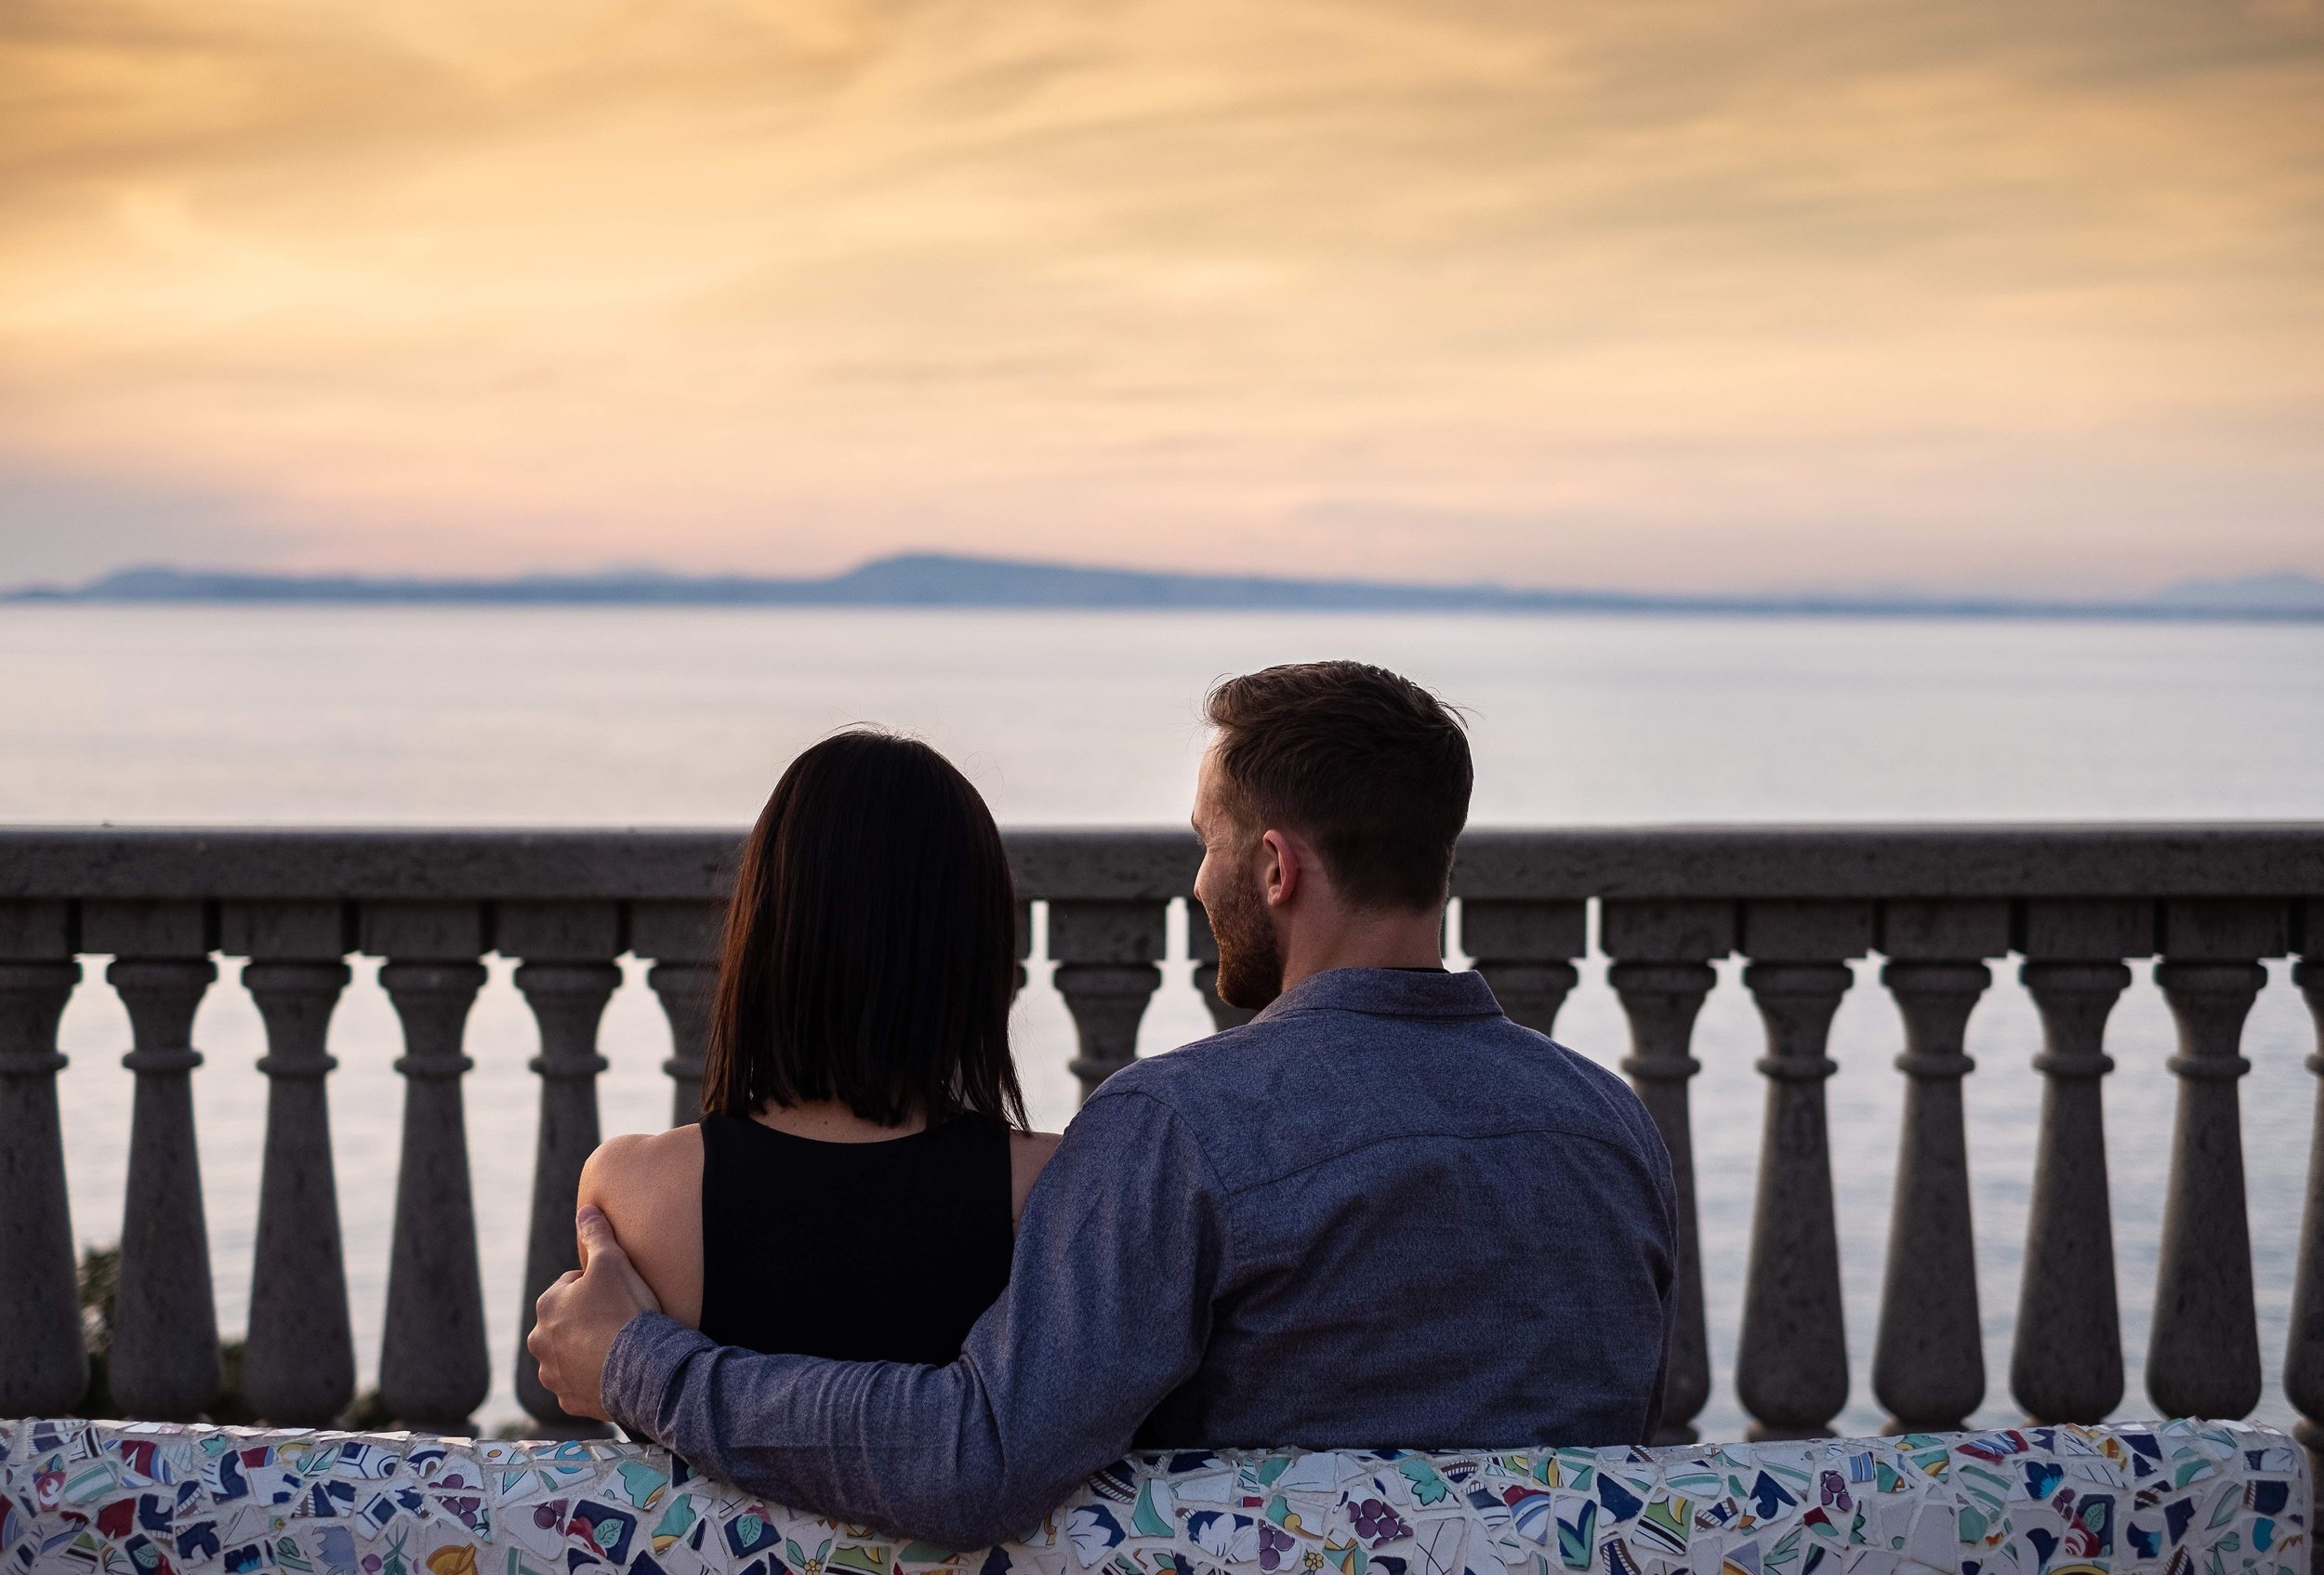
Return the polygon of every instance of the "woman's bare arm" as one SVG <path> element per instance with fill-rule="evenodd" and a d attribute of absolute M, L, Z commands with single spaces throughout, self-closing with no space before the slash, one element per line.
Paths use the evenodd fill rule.
<path fill-rule="evenodd" d="M 699 1128 L 690 1125 L 654 1134 L 628 1134 L 609 1139 L 590 1156 L 580 1177 L 577 1204 L 596 1206 L 604 1212 L 621 1245 L 668 1316 L 692 1328 L 699 1325 L 703 1290 L 703 1251 L 700 1207 L 703 1158 Z"/>
<path fill-rule="evenodd" d="M 1041 1171 L 1056 1149 L 1061 1138 L 1059 1134 L 1037 1132 L 1011 1132 L 1010 1140 L 1012 1225 L 1021 1221 L 1027 1199 Z"/>

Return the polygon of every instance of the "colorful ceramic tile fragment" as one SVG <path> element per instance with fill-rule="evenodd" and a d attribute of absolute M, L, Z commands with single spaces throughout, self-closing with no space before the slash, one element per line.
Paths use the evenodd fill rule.
<path fill-rule="evenodd" d="M 2044 1427 L 1864 1440 L 1453 1453 L 1143 1452 L 1107 1466 L 1038 1527 L 999 1548 L 962 1552 L 785 1509 L 698 1476 L 663 1451 L 611 1442 L 515 1442 L 32 1419 L 0 1424 L 0 1575 L 2306 1575 L 2311 1497 L 2305 1453 L 2278 1433 L 2244 1424 L 2176 1423 L 2109 1428 Z"/>

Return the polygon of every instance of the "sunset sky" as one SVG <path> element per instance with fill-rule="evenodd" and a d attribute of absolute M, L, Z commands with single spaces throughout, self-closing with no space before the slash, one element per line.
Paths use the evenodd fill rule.
<path fill-rule="evenodd" d="M 2324 574 L 2324 8 L 2295 0 L 12 0 L 0 9 L 0 585 L 146 563 L 479 573 L 649 561 L 676 568 L 816 574 L 905 547 L 1176 567 L 1679 589 L 1932 588 L 2093 594 L 2282 567 Z"/>

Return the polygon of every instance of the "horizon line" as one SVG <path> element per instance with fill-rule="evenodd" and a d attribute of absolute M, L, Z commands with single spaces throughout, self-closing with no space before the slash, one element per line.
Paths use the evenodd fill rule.
<path fill-rule="evenodd" d="M 2087 598 L 1897 590 L 1856 591 L 1670 592 L 1511 586 L 1493 581 L 1433 584 L 1354 578 L 1196 573 L 931 551 L 906 551 L 877 557 L 826 576 L 784 576 L 730 572 L 683 573 L 649 565 L 614 565 L 588 571 L 439 576 L 348 572 L 280 573 L 152 564 L 124 567 L 73 586 L 33 584 L 0 589 L 0 602 L 93 604 L 169 603 L 445 605 L 815 606 L 1039 610 L 1591 613 L 1663 613 L 1713 615 L 2102 618 L 2154 621 L 2324 622 L 2324 579 L 2291 569 L 2232 578 L 2178 582 L 2141 595 Z"/>

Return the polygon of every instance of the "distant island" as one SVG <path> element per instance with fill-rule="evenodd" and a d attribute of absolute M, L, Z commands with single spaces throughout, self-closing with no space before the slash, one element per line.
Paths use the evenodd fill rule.
<path fill-rule="evenodd" d="M 183 602 L 907 607 L 1538 613 L 1672 613 L 1789 615 L 1972 616 L 2324 621 L 2324 579 L 2290 572 L 2232 579 L 2185 582 L 2143 597 L 2105 601 L 1935 595 L 1908 592 L 1695 595 L 1508 587 L 1491 583 L 1437 586 L 1347 579 L 1185 574 L 930 553 L 881 557 L 833 576 L 793 578 L 724 575 L 691 576 L 642 568 L 483 578 L 261 574 L 148 567 L 123 570 L 75 587 L 32 586 L 0 593 L 0 602 L 99 603 Z"/>

